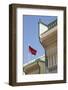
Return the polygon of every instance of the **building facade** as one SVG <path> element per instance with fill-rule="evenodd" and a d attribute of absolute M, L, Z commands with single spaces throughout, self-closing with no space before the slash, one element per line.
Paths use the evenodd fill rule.
<path fill-rule="evenodd" d="M 45 73 L 57 73 L 57 60 L 58 62 L 57 57 L 57 20 L 54 21 L 48 25 L 48 30 L 47 30 L 44 32 L 40 34 L 40 40 L 42 44 L 42 45 L 44 48 L 47 54 L 48 60 L 48 64 L 46 69 L 48 69 L 48 72 Z M 43 29 L 44 29 L 44 28 L 43 27 Z"/>
<path fill-rule="evenodd" d="M 27 76 L 28 73 L 29 74 L 44 74 L 45 72 L 45 58 L 44 60 L 45 56 L 42 56 L 42 57 L 36 60 L 34 60 L 31 62 L 25 65 L 24 65 L 23 70 Z"/>

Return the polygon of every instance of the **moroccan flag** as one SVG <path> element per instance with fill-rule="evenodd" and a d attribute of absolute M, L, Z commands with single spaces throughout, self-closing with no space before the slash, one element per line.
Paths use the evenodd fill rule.
<path fill-rule="evenodd" d="M 32 55 L 36 55 L 37 51 L 38 50 L 36 50 L 30 46 L 29 47 L 29 51 Z"/>

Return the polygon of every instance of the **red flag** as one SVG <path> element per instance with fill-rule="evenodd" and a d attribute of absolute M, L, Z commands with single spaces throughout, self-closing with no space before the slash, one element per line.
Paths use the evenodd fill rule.
<path fill-rule="evenodd" d="M 30 46 L 29 47 L 29 52 L 34 55 L 36 55 L 37 51 L 38 50 L 36 50 Z"/>

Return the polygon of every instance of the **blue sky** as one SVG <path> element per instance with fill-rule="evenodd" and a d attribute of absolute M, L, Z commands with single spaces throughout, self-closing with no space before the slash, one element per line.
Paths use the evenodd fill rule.
<path fill-rule="evenodd" d="M 55 16 L 38 16 L 28 15 L 24 15 L 23 18 L 24 25 L 23 29 L 24 35 L 23 34 L 24 39 L 23 43 L 24 47 L 23 45 L 24 50 L 23 55 L 24 55 L 23 62 L 24 64 L 29 62 L 30 61 L 43 55 L 44 53 L 45 55 L 45 51 L 41 44 L 40 45 L 39 38 L 39 25 L 38 24 L 39 20 L 40 20 L 47 25 L 53 21 L 56 20 L 57 17 Z M 36 50 L 37 50 L 37 54 L 36 55 L 32 55 L 29 51 L 29 45 Z"/>

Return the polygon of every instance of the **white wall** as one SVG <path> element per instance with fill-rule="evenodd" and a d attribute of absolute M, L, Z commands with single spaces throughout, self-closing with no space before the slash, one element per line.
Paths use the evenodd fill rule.
<path fill-rule="evenodd" d="M 46 85 L 29 86 L 25 87 L 26 86 L 22 87 L 23 86 L 19 87 L 14 87 L 14 88 L 8 85 L 8 75 L 9 65 L 8 67 L 9 63 L 9 57 L 8 59 L 9 55 L 9 44 L 8 46 L 9 41 L 8 43 L 9 37 L 9 14 L 8 9 L 9 11 L 9 6 L 7 6 L 11 3 L 19 3 L 23 4 L 21 3 L 25 4 L 23 3 L 28 4 L 37 4 L 48 5 L 67 6 L 67 10 L 68 9 L 67 2 L 68 4 L 68 0 L 0 0 L 0 90 L 23 90 L 21 89 L 26 90 L 33 90 L 37 89 L 42 90 L 40 89 L 44 90 L 47 89 L 48 90 L 52 90 L 50 89 L 54 90 L 55 89 L 56 90 L 61 89 L 65 90 L 63 89 L 67 90 L 68 88 L 68 83 L 64 84 Z M 68 12 L 67 11 L 67 16 L 68 16 Z M 67 22 L 68 20 L 68 19 L 67 17 Z M 68 60 L 67 63 L 68 65 Z M 68 77 L 67 80 L 68 82 Z M 68 27 L 67 28 L 68 30 Z M 68 36 L 67 37 L 68 39 Z M 68 66 L 67 67 L 68 69 Z"/>

